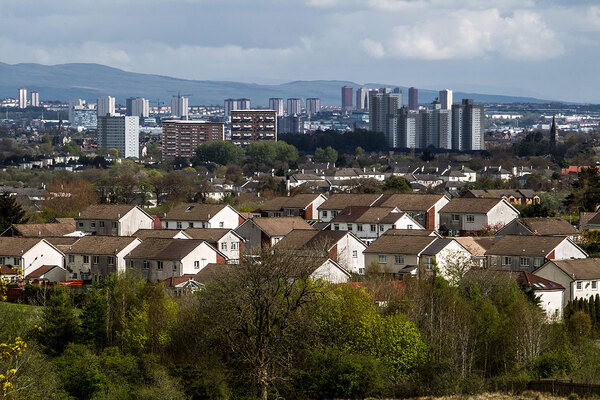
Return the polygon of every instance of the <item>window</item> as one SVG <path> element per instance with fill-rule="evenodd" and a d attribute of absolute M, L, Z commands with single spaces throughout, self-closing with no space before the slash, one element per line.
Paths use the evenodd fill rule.
<path fill-rule="evenodd" d="M 363 231 L 363 227 L 362 224 L 357 224 L 357 231 L 361 232 Z"/>
<path fill-rule="evenodd" d="M 173 262 L 173 271 L 177 271 L 177 262 Z"/>
<path fill-rule="evenodd" d="M 189 228 L 193 228 L 193 222 L 189 222 L 188 225 Z"/>
<path fill-rule="evenodd" d="M 536 257 L 535 259 L 534 257 L 534 267 L 540 267 L 543 263 L 543 261 L 544 259 L 540 257 Z"/>
<path fill-rule="evenodd" d="M 378 258 L 378 262 L 381 264 L 386 264 L 387 262 L 387 256 L 385 255 L 379 255 Z"/>
<path fill-rule="evenodd" d="M 370 224 L 370 231 L 372 232 L 376 232 L 376 225 L 372 224 L 371 226 Z"/>
<path fill-rule="evenodd" d="M 239 243 L 235 242 L 231 242 L 231 246 L 230 249 L 233 250 L 238 250 L 239 248 Z"/>
<path fill-rule="evenodd" d="M 337 211 L 332 211 L 332 217 L 333 217 L 337 216 L 339 212 Z"/>
<path fill-rule="evenodd" d="M 598 289 L 597 288 L 597 281 L 593 280 L 595 281 L 591 281 L 591 288 L 594 290 Z"/>
<path fill-rule="evenodd" d="M 505 266 L 511 266 L 512 264 L 512 257 L 506 256 L 502 258 L 502 265 Z"/>
<path fill-rule="evenodd" d="M 460 215 L 458 214 L 452 214 L 452 222 L 459 222 L 460 220 Z"/>
<path fill-rule="evenodd" d="M 84 225 L 83 222 L 78 222 L 78 226 L 79 228 L 83 228 Z"/>
<path fill-rule="evenodd" d="M 178 229 L 182 229 L 182 222 L 177 222 L 176 224 L 176 228 Z"/>
<path fill-rule="evenodd" d="M 115 257 L 113 256 L 109 256 L 108 259 L 108 265 L 112 266 L 113 265 L 115 264 Z"/>
<path fill-rule="evenodd" d="M 69 255 L 68 258 L 68 262 L 70 263 L 74 263 L 74 255 Z M 1 264 L 4 264 L 4 258 L 1 258 L 0 261 Z"/>
<path fill-rule="evenodd" d="M 273 245 L 274 245 L 278 243 L 281 239 L 280 237 L 275 237 L 272 239 Z"/>
<path fill-rule="evenodd" d="M 200 267 L 200 262 L 198 261 L 194 261 L 194 269 L 199 269 Z"/>
<path fill-rule="evenodd" d="M 224 227 L 224 222 L 222 221 L 220 222 L 219 223 L 219 227 L 222 228 Z"/>
<path fill-rule="evenodd" d="M 220 250 L 227 250 L 227 242 L 223 242 L 221 245 L 222 249 Z"/>
<path fill-rule="evenodd" d="M 149 269 L 149 263 L 148 261 L 144 261 L 143 264 L 143 269 Z"/>
<path fill-rule="evenodd" d="M 95 221 L 91 221 L 90 223 L 90 227 L 95 228 L 96 224 L 96 223 Z"/>
<path fill-rule="evenodd" d="M 280 217 L 282 216 L 281 212 L 274 212 L 273 215 L 275 217 Z"/>
<path fill-rule="evenodd" d="M 384 225 L 380 225 L 379 228 L 380 232 L 383 232 L 385 230 Z"/>
<path fill-rule="evenodd" d="M 99 256 L 95 255 L 93 257 L 93 264 L 98 264 L 99 258 Z"/>
<path fill-rule="evenodd" d="M 577 281 L 576 284 L 576 288 L 577 290 L 581 290 L 582 288 L 582 283 L 581 281 Z"/>
<path fill-rule="evenodd" d="M 127 263 L 129 268 L 133 268 L 133 260 L 128 260 L 128 261 Z"/>
<path fill-rule="evenodd" d="M 325 218 L 327 217 L 328 213 L 327 211 L 322 211 L 322 217 Z"/>
<path fill-rule="evenodd" d="M 401 256 L 396 255 L 395 258 L 395 264 L 404 264 L 404 258 L 405 257 Z"/>
<path fill-rule="evenodd" d="M 85 264 L 89 264 L 89 257 L 88 255 L 84 255 L 83 258 L 83 263 Z"/>
<path fill-rule="evenodd" d="M 365 268 L 359 268 L 359 274 L 361 274 L 361 275 L 365 273 Z"/>
<path fill-rule="evenodd" d="M 358 254 L 357 250 L 353 250 L 352 255 L 353 258 L 358 258 Z"/>
<path fill-rule="evenodd" d="M 469 223 L 474 223 L 475 221 L 475 216 L 473 215 L 467 215 L 466 217 L 466 221 Z"/>
<path fill-rule="evenodd" d="M 339 224 L 334 224 L 334 229 L 332 230 L 339 230 Z"/>
<path fill-rule="evenodd" d="M 520 257 L 520 266 L 523 267 L 529 267 L 529 258 L 527 257 Z"/>
<path fill-rule="evenodd" d="M 433 257 L 426 257 L 425 261 L 425 265 L 427 270 L 432 270 L 433 268 Z"/>
<path fill-rule="evenodd" d="M 408 224 L 406 228 L 407 229 L 413 229 L 413 225 L 412 224 Z"/>
<path fill-rule="evenodd" d="M 99 227 L 103 228 L 104 226 L 105 228 L 105 222 L 103 221 L 99 221 Z"/>
<path fill-rule="evenodd" d="M 293 216 L 294 214 L 293 209 L 287 209 L 287 215 L 289 216 Z"/>
<path fill-rule="evenodd" d="M 157 261 L 157 270 L 163 270 L 163 261 Z"/>
<path fill-rule="evenodd" d="M 117 221 L 112 221 L 111 225 L 112 227 L 112 229 L 117 229 L 118 225 L 117 226 Z"/>
<path fill-rule="evenodd" d="M 346 225 L 348 226 L 348 231 L 352 231 L 353 227 L 353 225 L 351 224 Z"/>

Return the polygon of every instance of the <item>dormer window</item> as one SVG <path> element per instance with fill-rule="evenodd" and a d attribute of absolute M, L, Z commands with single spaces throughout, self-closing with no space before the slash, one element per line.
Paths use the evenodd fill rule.
<path fill-rule="evenodd" d="M 184 211 L 189 212 L 193 210 L 195 206 L 190 206 Z"/>

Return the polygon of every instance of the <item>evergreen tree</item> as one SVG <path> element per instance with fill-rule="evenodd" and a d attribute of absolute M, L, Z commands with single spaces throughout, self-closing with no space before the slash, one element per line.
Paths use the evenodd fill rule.
<path fill-rule="evenodd" d="M 590 319 L 593 326 L 596 322 L 597 317 L 596 314 L 596 308 L 595 301 L 594 297 L 590 297 L 588 301 L 589 305 L 589 309 Z"/>
<path fill-rule="evenodd" d="M 0 195 L 0 232 L 2 232 L 8 228 L 13 224 L 18 224 L 26 222 L 25 212 L 20 204 L 18 204 L 15 197 L 11 196 L 9 192 L 5 192 Z"/>
<path fill-rule="evenodd" d="M 587 299 L 583 300 L 583 311 L 587 314 L 589 315 L 590 314 L 589 303 Z"/>
<path fill-rule="evenodd" d="M 577 311 L 583 311 L 584 307 L 583 300 L 583 298 L 579 298 L 578 301 L 577 307 Z"/>
<path fill-rule="evenodd" d="M 573 183 L 571 193 L 566 198 L 564 202 L 565 206 L 570 210 L 574 212 L 583 211 L 591 212 L 596 211 L 596 207 L 600 202 L 600 176 L 597 169 L 591 167 L 582 169 L 578 174 L 577 180 Z"/>
<path fill-rule="evenodd" d="M 51 354 L 58 354 L 62 353 L 66 346 L 76 339 L 78 331 L 78 322 L 75 316 L 71 300 L 64 291 L 60 291 L 51 297 L 48 304 L 44 310 L 43 327 L 40 337 L 40 343 L 46 347 L 46 351 Z"/>
<path fill-rule="evenodd" d="M 102 295 L 96 292 L 92 296 L 82 313 L 80 318 L 81 322 L 81 335 L 84 342 L 94 344 L 99 352 L 106 346 L 107 340 L 107 301 Z"/>

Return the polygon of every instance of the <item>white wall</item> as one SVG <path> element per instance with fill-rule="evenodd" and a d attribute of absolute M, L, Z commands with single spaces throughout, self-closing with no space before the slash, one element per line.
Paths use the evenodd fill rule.
<path fill-rule="evenodd" d="M 20 267 L 23 269 L 24 276 L 26 276 L 43 265 L 57 265 L 63 267 L 64 265 L 64 255 L 59 251 L 45 241 L 41 241 L 35 245 L 28 251 L 23 254 Z"/>
<path fill-rule="evenodd" d="M 129 253 L 142 242 L 140 239 L 136 239 L 122 250 L 121 252 L 117 253 L 116 258 L 116 269 L 118 274 L 124 273 L 126 270 L 126 262 L 124 258 Z"/>
<path fill-rule="evenodd" d="M 439 212 L 445 205 L 449 203 L 450 200 L 445 196 L 444 195 L 441 199 L 436 202 L 434 206 L 435 216 L 435 230 L 439 230 L 440 222 L 440 217 Z"/>
<path fill-rule="evenodd" d="M 315 279 L 319 279 L 333 283 L 344 283 L 349 281 L 350 277 L 330 260 L 328 260 L 311 274 L 311 278 Z"/>
<path fill-rule="evenodd" d="M 120 218 L 119 223 L 119 236 L 130 236 L 138 230 L 141 229 L 153 229 L 153 219 L 141 210 L 136 207 L 129 212 L 125 215 Z"/>
<path fill-rule="evenodd" d="M 239 260 L 240 256 L 240 249 L 243 245 L 243 240 L 231 231 L 225 234 L 218 242 L 218 250 L 225 254 L 229 260 Z M 232 250 L 232 243 L 237 243 L 237 250 Z M 224 249 L 224 244 L 226 244 L 226 249 Z"/>
<path fill-rule="evenodd" d="M 233 229 L 237 228 L 240 224 L 240 220 L 239 215 L 231 206 L 227 206 L 220 211 L 212 217 L 209 221 L 209 228 L 224 228 Z"/>
<path fill-rule="evenodd" d="M 578 259 L 583 258 L 587 258 L 586 254 L 573 243 L 566 239 L 565 239 L 556 247 L 555 251 L 555 255 L 554 259 L 558 260 L 575 258 Z"/>
<path fill-rule="evenodd" d="M 186 274 L 195 274 L 210 263 L 217 263 L 217 253 L 214 248 L 205 242 L 203 242 L 182 259 L 178 271 L 174 271 L 172 276 L 180 276 Z M 197 270 L 194 266 L 194 261 L 199 261 L 199 267 Z"/>
<path fill-rule="evenodd" d="M 449 277 L 448 276 L 447 269 L 449 265 L 453 265 L 453 263 L 472 263 L 472 257 L 471 253 L 462 246 L 455 240 L 453 240 L 437 254 L 435 258 L 436 263 L 441 275 L 445 278 Z"/>
<path fill-rule="evenodd" d="M 338 264 L 347 270 L 354 273 L 359 273 L 364 272 L 365 264 L 363 252 L 367 246 L 361 241 L 349 234 L 348 234 L 337 243 L 337 254 L 338 258 L 337 260 Z M 354 252 L 356 252 L 357 257 L 353 257 Z"/>
<path fill-rule="evenodd" d="M 488 224 L 492 225 L 501 224 L 505 225 L 507 224 L 516 218 L 518 218 L 519 213 L 514 209 L 503 201 L 504 202 L 500 202 L 488 212 Z"/>
<path fill-rule="evenodd" d="M 549 319 L 557 318 L 558 319 L 562 318 L 562 314 L 564 306 L 563 299 L 563 290 L 541 290 L 537 291 L 534 291 L 534 293 L 540 300 L 540 305 L 546 314 Z"/>

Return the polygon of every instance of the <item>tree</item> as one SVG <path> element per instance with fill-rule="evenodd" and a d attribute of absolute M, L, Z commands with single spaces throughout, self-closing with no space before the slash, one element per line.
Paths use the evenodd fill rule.
<path fill-rule="evenodd" d="M 5 192 L 0 195 L 0 232 L 5 232 L 3 231 L 7 229 L 13 224 L 20 224 L 26 222 L 25 213 L 21 205 L 17 202 L 15 197 L 11 196 L 10 192 Z"/>
<path fill-rule="evenodd" d="M 326 149 L 318 148 L 315 150 L 314 159 L 317 162 L 322 162 L 335 163 L 338 159 L 338 153 L 335 149 L 330 146 L 329 145 Z"/>
<path fill-rule="evenodd" d="M 210 285 L 201 292 L 196 316 L 194 326 L 203 328 L 208 340 L 216 354 L 220 354 L 229 365 L 235 366 L 236 373 L 241 374 L 253 383 L 261 399 L 266 400 L 269 388 L 273 387 L 290 369 L 290 356 L 300 340 L 291 334 L 299 328 L 298 321 L 304 317 L 309 304 L 314 303 L 322 290 L 322 286 L 312 282 L 306 260 L 284 255 L 280 255 L 264 252 L 258 261 L 252 258 L 244 259 L 234 269 L 226 270 Z M 189 331 L 185 336 L 193 333 Z"/>
<path fill-rule="evenodd" d="M 524 218 L 529 217 L 551 217 L 555 216 L 555 211 L 552 209 L 542 204 L 531 204 L 522 208 L 520 212 L 520 216 Z"/>
<path fill-rule="evenodd" d="M 600 204 L 600 177 L 597 169 L 593 167 L 581 169 L 576 180 L 573 184 L 571 192 L 566 198 L 564 202 L 565 206 L 570 210 L 575 212 L 582 211 L 591 212 L 596 211 L 596 207 Z"/>
<path fill-rule="evenodd" d="M 408 183 L 405 178 L 395 176 L 391 176 L 391 177 L 385 180 L 382 188 L 384 192 L 389 193 L 411 193 L 412 189 Z"/>
<path fill-rule="evenodd" d="M 196 157 L 194 161 L 195 164 L 202 162 L 212 162 L 223 165 L 241 165 L 245 159 L 244 150 L 240 147 L 229 141 L 217 141 L 215 142 L 209 142 L 198 145 L 196 152 Z"/>
<path fill-rule="evenodd" d="M 81 336 L 84 342 L 94 345 L 97 351 L 101 351 L 106 346 L 107 340 L 107 299 L 97 292 L 94 292 L 85 307 L 80 317 L 81 323 Z"/>
<path fill-rule="evenodd" d="M 94 188 L 87 180 L 76 180 L 66 181 L 62 179 L 54 179 L 48 186 L 44 194 L 42 202 L 42 207 L 43 211 L 51 213 L 57 217 L 76 216 L 78 212 L 82 211 L 90 205 L 98 203 L 98 197 Z"/>
<path fill-rule="evenodd" d="M 50 299 L 48 304 L 44 310 L 44 316 L 42 325 L 43 330 L 40 335 L 39 340 L 44 346 L 47 352 L 51 354 L 61 354 L 68 344 L 76 340 L 79 329 L 78 322 L 75 316 L 71 300 L 65 292 L 61 290 L 53 295 Z"/>

